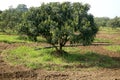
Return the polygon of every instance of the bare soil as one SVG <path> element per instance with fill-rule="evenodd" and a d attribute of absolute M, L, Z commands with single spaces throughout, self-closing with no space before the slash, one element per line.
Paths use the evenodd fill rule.
<path fill-rule="evenodd" d="M 32 70 L 27 68 L 22 65 L 14 66 L 4 60 L 3 61 L 3 56 L 0 54 L 0 76 L 0 80 L 120 80 L 120 68 L 111 68 L 113 69 L 105 68 L 100 68 L 96 69 L 92 68 L 82 68 L 78 71 L 69 70 L 61 71 L 49 71 L 37 69 L 36 70 Z M 101 44 L 103 45 L 98 44 L 98 45 L 87 46 L 87 47 L 82 46 L 78 46 L 78 48 L 82 49 L 84 52 L 84 50 L 88 50 L 88 49 L 92 51 L 97 52 L 97 53 L 107 55 L 111 57 L 117 57 L 120 61 L 120 53 L 109 51 L 105 49 L 104 50 L 104 46 L 106 46 L 110 44 L 105 45 L 107 44 Z M 35 46 L 39 44 L 31 44 L 19 43 L 15 43 L 11 44 L 5 43 L 0 42 L 0 53 L 3 51 L 3 50 L 15 48 L 15 47 L 20 46 L 26 45 L 31 46 Z M 105 38 L 110 39 L 112 38 L 113 40 L 118 36 L 117 34 L 113 35 L 105 36 L 102 34 L 98 34 L 97 37 Z M 116 40 L 115 43 L 118 44 L 120 43 L 120 41 L 118 40 Z"/>

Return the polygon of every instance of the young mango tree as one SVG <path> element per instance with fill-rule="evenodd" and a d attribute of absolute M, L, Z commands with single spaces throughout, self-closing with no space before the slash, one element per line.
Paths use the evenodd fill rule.
<path fill-rule="evenodd" d="M 32 8 L 28 10 L 28 12 L 23 15 L 24 20 L 23 21 L 20 25 L 20 32 L 29 36 L 32 40 L 37 41 L 37 36 L 41 36 L 45 38 L 47 42 L 53 46 L 59 54 L 63 52 L 63 49 L 62 49 L 66 44 L 67 42 L 74 43 L 80 43 L 84 45 L 88 45 L 92 43 L 96 34 L 98 30 L 98 29 L 95 25 L 93 17 L 91 14 L 88 14 L 89 7 L 91 7 L 87 4 L 77 3 L 64 2 L 64 3 L 55 2 L 55 3 L 42 4 L 39 8 Z"/>

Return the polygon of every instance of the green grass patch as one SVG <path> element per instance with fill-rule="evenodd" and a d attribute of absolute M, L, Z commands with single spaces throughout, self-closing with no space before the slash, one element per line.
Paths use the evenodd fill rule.
<path fill-rule="evenodd" d="M 108 43 L 112 43 L 112 40 L 103 38 L 95 38 L 94 42 L 99 42 Z"/>
<path fill-rule="evenodd" d="M 116 52 L 120 52 L 120 46 L 118 45 L 111 45 L 113 46 L 108 46 L 104 47 L 105 49 Z"/>
<path fill-rule="evenodd" d="M 27 40 L 22 39 L 24 40 L 18 38 L 20 37 L 17 35 L 0 35 L 0 42 L 10 43 L 14 43 L 27 42 L 31 42 Z"/>
<path fill-rule="evenodd" d="M 101 27 L 100 26 L 99 31 L 101 31 L 105 33 L 113 34 L 116 33 L 120 33 L 120 28 L 116 28 L 106 27 Z"/>
<path fill-rule="evenodd" d="M 49 64 L 60 64 L 62 62 L 60 58 L 57 58 L 53 56 L 50 54 L 53 50 L 54 49 L 49 49 L 45 50 L 47 49 L 36 50 L 33 48 L 26 46 L 22 46 L 15 49 L 6 51 L 4 52 L 7 53 L 6 58 L 6 59 L 14 64 L 22 64 L 28 66 L 26 67 L 34 68 L 43 67 L 45 64 L 45 66 Z"/>
<path fill-rule="evenodd" d="M 89 67 L 105 67 L 109 68 L 120 67 L 120 62 L 115 59 L 112 58 L 108 56 L 98 54 L 93 52 L 88 52 L 90 51 L 83 53 L 81 53 L 81 49 L 74 47 L 68 47 L 63 49 L 67 51 L 68 52 L 66 52 L 62 55 L 61 56 L 57 56 L 53 54 L 54 50 L 54 48 L 46 49 L 34 50 L 36 49 L 26 46 L 23 46 L 19 47 L 15 49 L 5 51 L 2 53 L 5 57 L 5 61 L 6 60 L 11 63 L 17 65 L 21 64 L 27 66 L 27 67 L 35 69 L 40 68 L 50 70 L 57 70 L 72 69 L 70 70 L 74 69 L 78 69 L 82 67 L 84 68 Z"/>
<path fill-rule="evenodd" d="M 27 36 L 23 35 L 22 36 L 16 35 L 2 35 L 1 33 L 0 38 L 0 42 L 11 43 L 20 43 L 25 42 L 29 43 L 33 41 L 29 40 L 29 38 Z M 40 36 L 38 38 L 37 36 L 38 42 L 46 42 L 46 40 Z"/>

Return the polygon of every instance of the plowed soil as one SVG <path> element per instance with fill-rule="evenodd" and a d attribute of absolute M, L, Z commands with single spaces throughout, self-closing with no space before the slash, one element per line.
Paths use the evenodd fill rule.
<path fill-rule="evenodd" d="M 96 69 L 92 68 L 82 68 L 78 71 L 68 71 L 70 70 L 62 71 L 49 71 L 37 69 L 36 70 L 32 70 L 25 67 L 23 65 L 13 66 L 9 63 L 3 60 L 1 53 L 0 56 L 0 80 L 120 80 L 120 68 L 111 68 L 113 69 L 105 68 L 100 68 Z M 86 47 L 81 46 L 77 46 L 80 48 L 84 50 L 87 50 L 88 49 L 95 52 L 102 54 L 107 55 L 111 57 L 117 57 L 120 61 L 120 53 L 116 53 L 116 52 L 109 51 L 103 48 L 104 46 L 108 46 L 106 44 L 100 45 L 100 42 L 98 45 L 94 45 Z M 38 44 L 27 44 L 15 43 L 11 44 L 5 43 L 0 42 L 0 53 L 4 50 L 14 48 L 18 46 L 25 45 L 30 45 L 35 46 Z M 98 34 L 100 35 L 97 35 L 97 37 L 108 38 L 106 39 L 110 38 L 108 39 L 112 38 L 113 39 L 116 37 L 112 35 L 110 36 L 109 34 L 109 38 L 107 35 L 107 37 L 101 34 L 102 35 Z M 120 43 L 120 41 L 117 40 L 115 43 L 118 44 Z"/>

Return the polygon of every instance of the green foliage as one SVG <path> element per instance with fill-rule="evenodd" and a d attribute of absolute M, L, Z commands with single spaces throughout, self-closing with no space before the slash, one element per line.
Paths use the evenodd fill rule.
<path fill-rule="evenodd" d="M 109 22 L 110 19 L 107 17 L 95 17 L 94 19 L 97 26 L 100 27 L 106 27 L 108 22 Z"/>
<path fill-rule="evenodd" d="M 45 49 L 35 50 L 34 48 L 26 46 L 21 46 L 19 47 L 18 47 L 14 49 L 8 50 L 3 52 L 2 55 L 4 55 L 4 57 L 8 62 L 18 65 L 24 65 L 30 68 L 35 68 L 33 69 L 39 68 L 53 70 L 71 69 L 75 69 L 83 67 L 100 67 L 111 68 L 115 68 L 120 67 L 120 62 L 116 59 L 103 55 L 98 54 L 93 52 L 88 51 L 84 53 L 81 54 L 81 49 L 79 49 L 75 47 L 68 47 L 63 49 L 69 52 L 60 56 L 54 55 L 53 54 L 54 50 L 53 48 L 49 49 Z"/>
<path fill-rule="evenodd" d="M 27 9 L 26 5 L 22 4 L 19 4 L 17 8 L 14 8 L 10 7 L 9 9 L 2 11 L 2 13 L 0 15 L 0 31 L 5 32 L 11 34 L 15 33 L 15 35 L 18 31 L 19 27 L 17 26 L 22 20 L 22 14 L 27 11 Z"/>
<path fill-rule="evenodd" d="M 95 20 L 96 25 L 99 27 L 109 27 L 116 28 L 120 27 L 120 17 L 116 17 L 118 16 L 115 17 L 111 19 L 107 17 L 96 17 L 94 18 Z"/>
<path fill-rule="evenodd" d="M 92 43 L 94 39 L 96 32 L 97 34 L 98 28 L 95 26 L 93 17 L 92 15 L 87 13 L 89 9 L 89 5 L 88 4 L 74 3 L 66 2 L 62 3 L 56 2 L 54 3 L 43 4 L 38 8 L 32 8 L 28 10 L 28 12 L 23 15 L 24 19 L 22 23 L 18 25 L 21 27 L 20 32 L 21 34 L 25 34 L 29 36 L 29 38 L 33 40 L 33 41 L 37 41 L 37 36 L 43 36 L 49 44 L 53 45 L 56 49 L 58 51 L 62 51 L 62 47 L 69 41 L 72 43 L 81 43 L 84 45 L 88 45 Z M 56 45 L 59 45 L 59 47 L 56 47 Z"/>
<path fill-rule="evenodd" d="M 120 27 L 120 18 L 116 16 L 116 17 L 110 20 L 107 24 L 107 26 L 109 26 L 113 28 L 115 28 Z"/>

